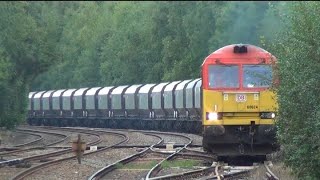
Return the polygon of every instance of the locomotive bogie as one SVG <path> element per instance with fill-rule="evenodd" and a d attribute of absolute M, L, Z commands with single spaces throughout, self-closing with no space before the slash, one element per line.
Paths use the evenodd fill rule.
<path fill-rule="evenodd" d="M 203 138 L 204 146 L 207 150 L 213 153 L 221 155 L 221 156 L 226 155 L 265 155 L 270 153 L 278 148 L 276 141 L 276 128 L 272 125 L 260 125 L 254 127 L 254 138 L 251 133 L 253 127 L 249 126 L 229 125 L 225 126 L 221 125 L 216 125 L 212 126 L 204 126 Z"/>

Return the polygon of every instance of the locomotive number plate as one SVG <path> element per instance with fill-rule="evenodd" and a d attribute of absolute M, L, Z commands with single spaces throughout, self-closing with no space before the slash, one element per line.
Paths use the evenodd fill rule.
<path fill-rule="evenodd" d="M 236 94 L 236 102 L 244 102 L 248 99 L 247 98 L 245 94 Z"/>

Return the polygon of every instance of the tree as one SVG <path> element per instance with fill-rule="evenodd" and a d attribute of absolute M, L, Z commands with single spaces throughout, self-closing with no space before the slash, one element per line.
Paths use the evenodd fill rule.
<path fill-rule="evenodd" d="M 3 92 L 0 104 L 1 108 L 0 121 L 0 126 L 5 126 L 10 128 L 14 127 L 17 123 L 23 120 L 26 112 L 27 96 L 29 89 L 29 83 L 39 74 L 47 70 L 55 62 L 59 61 L 59 57 L 55 50 L 57 45 L 57 37 L 52 35 L 51 31 L 54 16 L 52 16 L 51 11 L 41 11 L 41 8 L 45 8 L 45 6 L 34 6 L 34 2 L 2 2 L 0 8 L 0 15 L 1 19 L 0 24 L 0 68 L 4 71 L 0 74 L 1 82 L 0 87 Z M 45 16 L 49 14 L 51 16 Z"/>
<path fill-rule="evenodd" d="M 320 72 L 320 49 L 319 51 L 320 23 L 318 13 L 320 9 L 320 4 L 316 2 L 297 2 L 289 4 L 289 12 L 283 12 L 283 15 L 287 21 L 285 24 L 286 31 L 283 32 L 275 46 L 276 51 L 279 61 L 281 84 L 278 91 L 279 107 L 279 118 L 277 123 L 279 130 L 279 138 L 281 143 L 284 147 L 285 155 L 285 162 L 292 167 L 297 174 L 301 177 L 312 179 L 320 179 L 320 147 L 320 103 Z"/>

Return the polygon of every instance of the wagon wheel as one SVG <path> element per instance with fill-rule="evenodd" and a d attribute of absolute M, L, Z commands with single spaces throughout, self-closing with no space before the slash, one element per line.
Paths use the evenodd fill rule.
<path fill-rule="evenodd" d="M 91 120 L 95 122 L 95 127 L 105 127 L 105 125 L 103 121 L 103 120 L 95 118 L 96 119 Z"/>
<path fill-rule="evenodd" d="M 154 130 L 159 130 L 160 128 L 160 121 L 151 121 L 153 122 L 153 126 Z"/>
<path fill-rule="evenodd" d="M 186 132 L 191 133 L 195 132 L 198 127 L 196 127 L 194 123 L 191 121 L 186 121 L 186 127 L 185 128 Z"/>
<path fill-rule="evenodd" d="M 143 120 L 135 119 L 133 120 L 131 121 L 133 121 L 132 124 L 133 128 L 137 130 L 141 129 L 142 124 L 141 121 Z"/>
<path fill-rule="evenodd" d="M 164 130 L 167 131 L 172 131 L 173 127 L 173 122 L 169 120 L 165 120 L 164 123 L 165 127 L 164 125 Z"/>
<path fill-rule="evenodd" d="M 78 123 L 76 119 L 71 119 L 71 124 L 70 122 L 71 127 L 74 127 L 78 125 Z"/>
<path fill-rule="evenodd" d="M 175 121 L 174 125 L 174 129 L 179 132 L 180 130 L 181 132 L 182 125 L 180 121 Z"/>
<path fill-rule="evenodd" d="M 46 118 L 43 119 L 43 124 L 44 126 L 48 126 L 49 124 L 49 120 Z"/>
<path fill-rule="evenodd" d="M 145 130 L 146 128 L 146 122 L 147 124 L 146 120 L 139 120 L 138 125 L 139 123 L 138 129 Z"/>
<path fill-rule="evenodd" d="M 154 125 L 153 121 L 147 121 L 147 126 L 148 130 L 153 130 L 154 129 Z"/>
<path fill-rule="evenodd" d="M 100 120 L 102 121 L 105 128 L 110 128 L 110 124 L 109 119 L 103 119 L 105 120 Z"/>
<path fill-rule="evenodd" d="M 117 124 L 116 120 L 112 119 L 110 121 L 110 128 L 118 128 L 118 124 Z"/>

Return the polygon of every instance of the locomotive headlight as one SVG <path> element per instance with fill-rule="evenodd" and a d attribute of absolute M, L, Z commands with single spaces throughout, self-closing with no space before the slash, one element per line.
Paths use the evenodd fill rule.
<path fill-rule="evenodd" d="M 264 112 L 260 114 L 261 119 L 274 119 L 276 116 L 276 114 L 272 112 Z"/>
<path fill-rule="evenodd" d="M 217 120 L 218 118 L 218 114 L 215 112 L 211 112 L 209 113 L 208 114 L 208 120 Z"/>
<path fill-rule="evenodd" d="M 206 115 L 206 120 L 217 120 L 222 119 L 222 113 L 212 112 L 207 112 Z"/>

